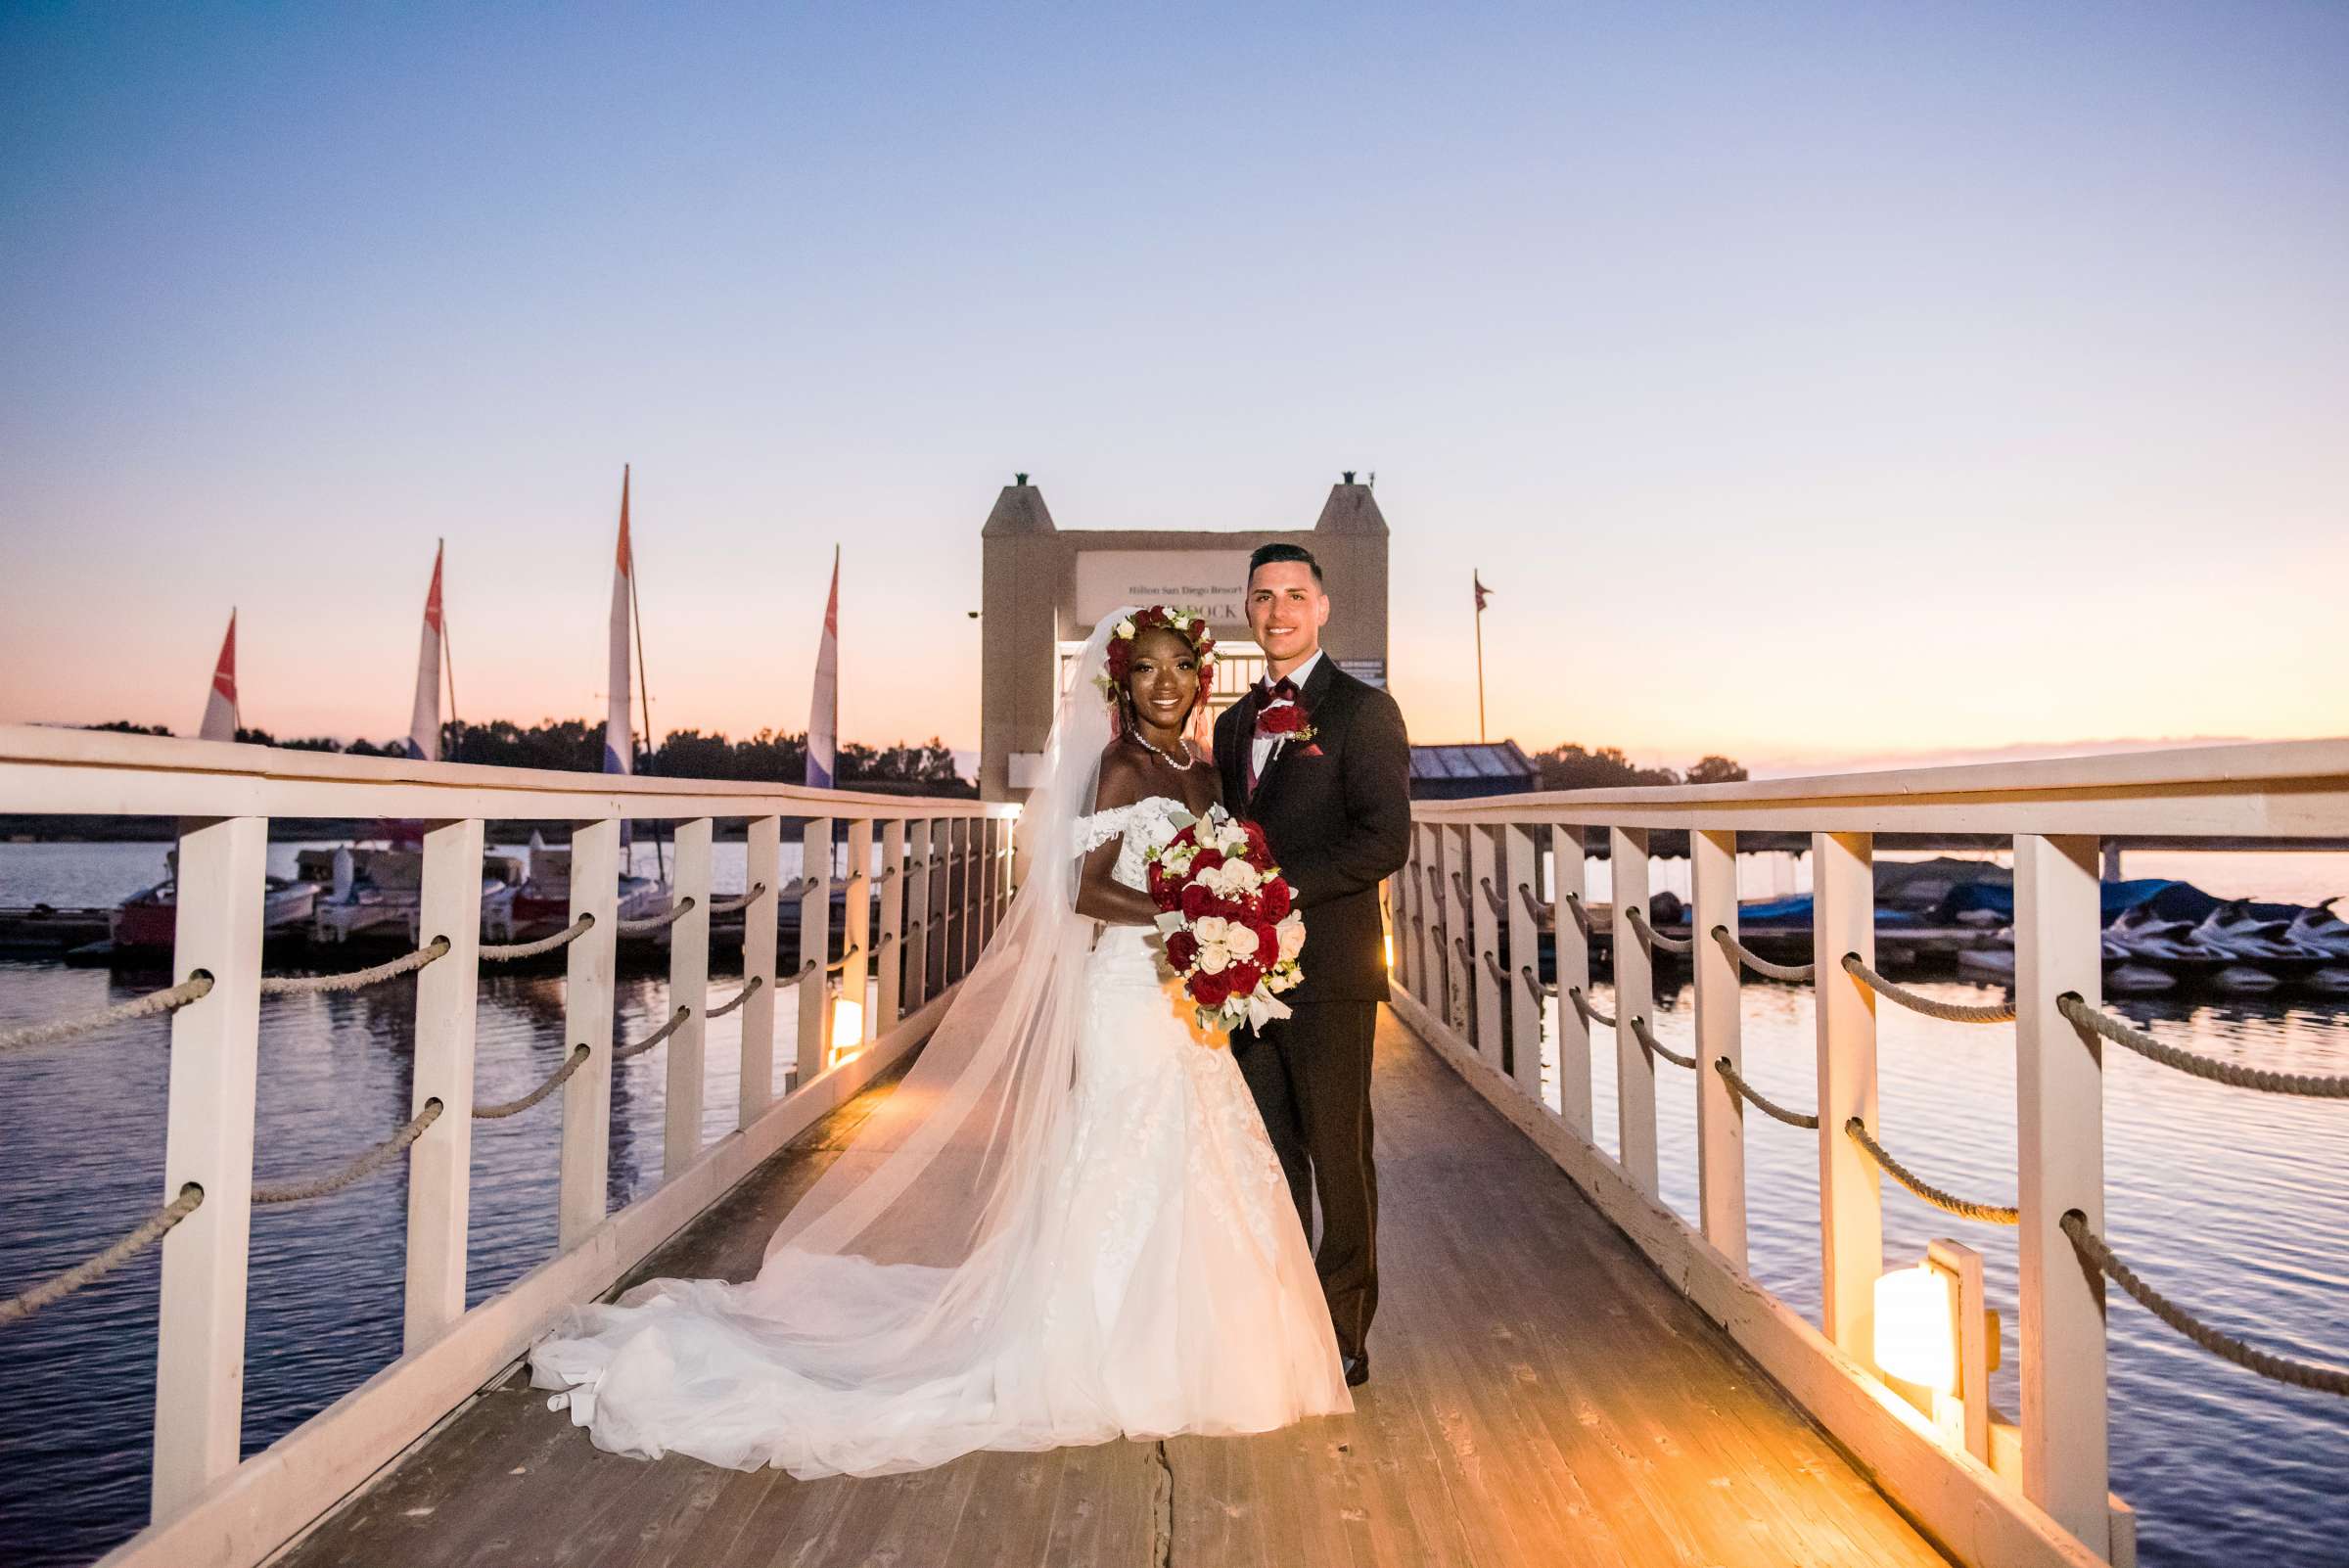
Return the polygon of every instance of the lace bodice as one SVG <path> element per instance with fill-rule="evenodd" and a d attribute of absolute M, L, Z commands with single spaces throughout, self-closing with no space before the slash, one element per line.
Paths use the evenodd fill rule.
<path fill-rule="evenodd" d="M 1147 890 L 1145 854 L 1152 849 L 1165 845 L 1179 830 L 1174 818 L 1192 814 L 1182 801 L 1155 795 L 1128 806 L 1111 807 L 1077 820 L 1077 853 L 1082 855 L 1122 835 L 1125 840 L 1111 876 L 1121 884 L 1136 890 Z"/>

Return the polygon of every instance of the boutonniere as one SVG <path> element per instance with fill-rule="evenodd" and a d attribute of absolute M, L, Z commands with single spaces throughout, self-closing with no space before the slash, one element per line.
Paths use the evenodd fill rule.
<path fill-rule="evenodd" d="M 1261 733 L 1301 745 L 1311 743 L 1318 733 L 1301 706 L 1292 701 L 1283 701 L 1266 708 L 1258 714 L 1255 728 Z"/>

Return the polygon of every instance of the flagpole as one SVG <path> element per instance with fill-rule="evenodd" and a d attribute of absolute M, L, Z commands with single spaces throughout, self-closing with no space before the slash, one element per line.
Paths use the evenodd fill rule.
<path fill-rule="evenodd" d="M 443 601 L 442 622 L 439 634 L 441 659 L 449 705 L 449 754 L 444 760 L 455 761 L 457 752 L 461 749 L 461 723 L 458 717 L 453 675 L 453 657 L 447 630 L 447 620 Z M 440 558 L 439 552 L 444 551 L 444 537 L 437 540 L 437 563 Z"/>
<path fill-rule="evenodd" d="M 1484 591 L 1479 577 L 1472 570 L 1472 581 L 1475 585 L 1475 632 L 1479 716 L 1479 739 L 1481 744 L 1487 740 L 1484 662 L 1482 648 L 1481 626 L 1484 610 Z"/>

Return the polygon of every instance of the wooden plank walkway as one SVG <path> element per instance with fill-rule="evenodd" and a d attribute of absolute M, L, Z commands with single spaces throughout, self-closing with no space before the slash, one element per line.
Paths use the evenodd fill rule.
<path fill-rule="evenodd" d="M 1520 1565 L 1939 1564 L 1944 1561 L 1714 1326 L 1680 1297 L 1548 1162 L 1390 1015 L 1382 1016 L 1376 1083 L 1385 1298 L 1371 1339 L 1375 1380 L 1358 1393 L 1358 1412 L 1253 1439 L 1122 1443 L 1038 1454 L 984 1453 L 919 1475 L 800 1482 L 771 1471 L 741 1475 L 675 1456 L 654 1464 L 603 1455 L 516 1373 L 463 1410 L 281 1558 L 286 1568 L 512 1564 L 644 1568 L 797 1568 L 1242 1564 L 1270 1568 L 1516 1568 Z M 650 1260 L 641 1274 L 748 1275 L 772 1226 L 875 1101 L 886 1082 L 807 1133 Z"/>

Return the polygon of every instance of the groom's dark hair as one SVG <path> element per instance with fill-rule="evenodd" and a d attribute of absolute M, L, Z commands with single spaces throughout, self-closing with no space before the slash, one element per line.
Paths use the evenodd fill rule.
<path fill-rule="evenodd" d="M 1310 567 L 1317 586 L 1323 582 L 1322 569 L 1311 551 L 1297 544 L 1282 542 L 1274 542 L 1260 546 L 1252 553 L 1249 564 L 1249 576 L 1251 580 L 1256 570 L 1266 565 L 1289 562 L 1300 562 Z"/>

